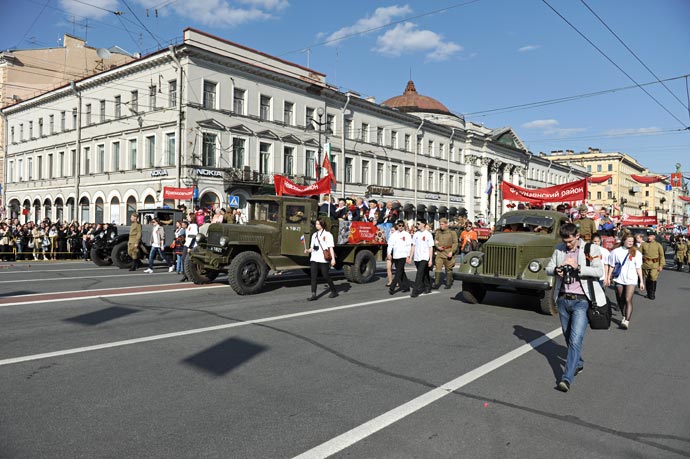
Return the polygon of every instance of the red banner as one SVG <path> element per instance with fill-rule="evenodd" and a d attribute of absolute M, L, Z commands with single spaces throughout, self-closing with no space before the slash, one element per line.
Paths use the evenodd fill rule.
<path fill-rule="evenodd" d="M 690 202 L 690 196 L 678 196 L 679 199 L 686 202 Z"/>
<path fill-rule="evenodd" d="M 676 187 L 679 188 L 683 186 L 683 178 L 682 173 L 672 173 L 671 176 L 671 183 L 672 187 Z"/>
<path fill-rule="evenodd" d="M 628 216 L 621 221 L 621 225 L 626 226 L 649 226 L 658 225 L 658 221 L 656 216 Z"/>
<path fill-rule="evenodd" d="M 327 176 L 308 186 L 297 185 L 286 177 L 279 175 L 274 175 L 274 182 L 276 194 L 278 196 L 282 196 L 283 194 L 297 196 L 308 196 L 331 193 L 331 177 Z"/>
<path fill-rule="evenodd" d="M 607 175 L 599 177 L 589 177 L 588 180 L 591 183 L 596 183 L 596 184 L 605 182 L 609 180 L 612 176 L 610 173 L 609 175 Z"/>
<path fill-rule="evenodd" d="M 191 200 L 193 197 L 194 187 L 184 188 L 180 188 L 164 186 L 163 189 L 163 198 L 166 199 Z"/>
<path fill-rule="evenodd" d="M 564 202 L 585 201 L 587 197 L 587 179 L 580 180 L 550 187 L 535 189 L 529 189 L 523 188 L 505 181 L 501 183 L 503 199 L 516 201 L 533 203 L 556 202 Z"/>
<path fill-rule="evenodd" d="M 630 177 L 638 183 L 649 184 L 660 182 L 665 179 L 667 178 L 663 176 L 642 176 L 633 174 L 632 173 Z"/>

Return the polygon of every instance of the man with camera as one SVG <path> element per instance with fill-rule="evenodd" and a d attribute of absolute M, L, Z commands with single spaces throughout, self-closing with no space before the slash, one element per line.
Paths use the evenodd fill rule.
<path fill-rule="evenodd" d="M 590 244 L 589 255 L 585 255 L 585 243 L 580 238 L 577 226 L 571 223 L 565 223 L 560 228 L 560 236 L 563 242 L 557 245 L 551 258 L 546 267 L 546 275 L 555 275 L 553 293 L 558 309 L 563 332 L 568 349 L 567 357 L 563 375 L 556 388 L 560 391 L 565 392 L 569 390 L 575 375 L 582 371 L 584 364 L 581 354 L 584 335 L 588 324 L 587 311 L 590 302 L 603 306 L 606 302 L 605 294 L 598 280 L 605 274 L 599 249 L 595 244 Z"/>

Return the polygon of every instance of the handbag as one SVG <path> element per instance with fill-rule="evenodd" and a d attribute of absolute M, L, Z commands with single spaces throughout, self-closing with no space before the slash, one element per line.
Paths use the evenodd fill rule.
<path fill-rule="evenodd" d="M 614 268 L 612 272 L 613 277 L 615 278 L 619 276 L 621 272 L 623 267 L 627 261 L 628 257 L 628 255 L 627 254 L 623 262 L 624 263 L 617 262 L 615 263 Z"/>
<path fill-rule="evenodd" d="M 607 297 L 605 305 L 601 306 L 596 305 L 596 298 L 593 286 L 593 280 L 588 277 L 587 283 L 592 301 L 589 302 L 589 306 L 587 310 L 587 316 L 590 328 L 594 330 L 604 330 L 610 328 L 612 313 L 610 304 Z M 586 265 L 589 266 L 591 261 L 590 254 L 591 243 L 587 243 L 584 250 L 586 259 Z"/>
<path fill-rule="evenodd" d="M 317 235 L 317 241 L 323 253 L 325 261 L 328 262 L 331 260 L 331 254 L 330 249 L 328 250 L 324 250 L 323 246 L 321 244 L 320 239 Z M 323 229 L 322 232 L 323 234 Z"/>

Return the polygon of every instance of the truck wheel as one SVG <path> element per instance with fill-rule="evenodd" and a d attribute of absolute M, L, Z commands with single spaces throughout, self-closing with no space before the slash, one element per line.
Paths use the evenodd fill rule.
<path fill-rule="evenodd" d="M 344 264 L 342 268 L 344 275 L 345 279 L 349 281 L 350 282 L 354 282 L 353 273 L 353 265 L 351 264 Z"/>
<path fill-rule="evenodd" d="M 352 266 L 352 280 L 357 283 L 365 283 L 369 282 L 374 278 L 376 269 L 376 262 L 374 254 L 368 250 L 362 250 L 356 254 L 354 262 Z"/>
<path fill-rule="evenodd" d="M 249 251 L 239 253 L 230 264 L 228 272 L 229 284 L 238 295 L 248 295 L 257 293 L 262 289 L 266 279 L 268 271 L 268 267 L 262 258 L 258 253 Z"/>
<path fill-rule="evenodd" d="M 112 250 L 111 255 L 111 260 L 118 268 L 123 269 L 129 269 L 132 265 L 132 260 L 128 253 L 128 243 L 126 240 L 115 245 Z M 93 258 L 93 252 L 92 255 Z"/>
<path fill-rule="evenodd" d="M 98 266 L 109 266 L 113 264 L 113 260 L 112 260 L 111 256 L 107 256 L 103 250 L 93 247 L 92 247 L 90 251 L 90 257 L 93 262 Z"/>
<path fill-rule="evenodd" d="M 195 262 L 191 256 L 187 255 L 184 260 L 184 273 L 190 280 L 196 284 L 206 284 L 212 282 L 218 276 L 219 272 L 215 270 L 207 269 Z"/>
<path fill-rule="evenodd" d="M 486 289 L 483 285 L 473 283 L 463 282 L 462 285 L 462 293 L 463 299 L 467 302 L 471 304 L 477 304 L 482 302 L 486 294 Z"/>
<path fill-rule="evenodd" d="M 557 315 L 557 309 L 553 298 L 553 294 L 552 289 L 542 292 L 542 296 L 539 297 L 539 312 L 546 315 Z"/>

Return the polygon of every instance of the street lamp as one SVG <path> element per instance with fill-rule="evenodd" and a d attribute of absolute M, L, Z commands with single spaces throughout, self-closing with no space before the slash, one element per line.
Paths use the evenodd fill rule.
<path fill-rule="evenodd" d="M 325 112 L 322 107 L 318 107 L 317 111 L 318 121 L 313 119 L 312 118 L 311 123 L 318 125 L 318 142 L 317 163 L 315 167 L 316 175 L 316 180 L 320 179 L 321 172 L 321 168 L 322 140 L 323 126 L 328 126 L 328 119 L 322 121 Z M 313 125 L 306 127 L 313 129 Z M 327 134 L 330 129 L 327 129 L 326 132 Z"/>

